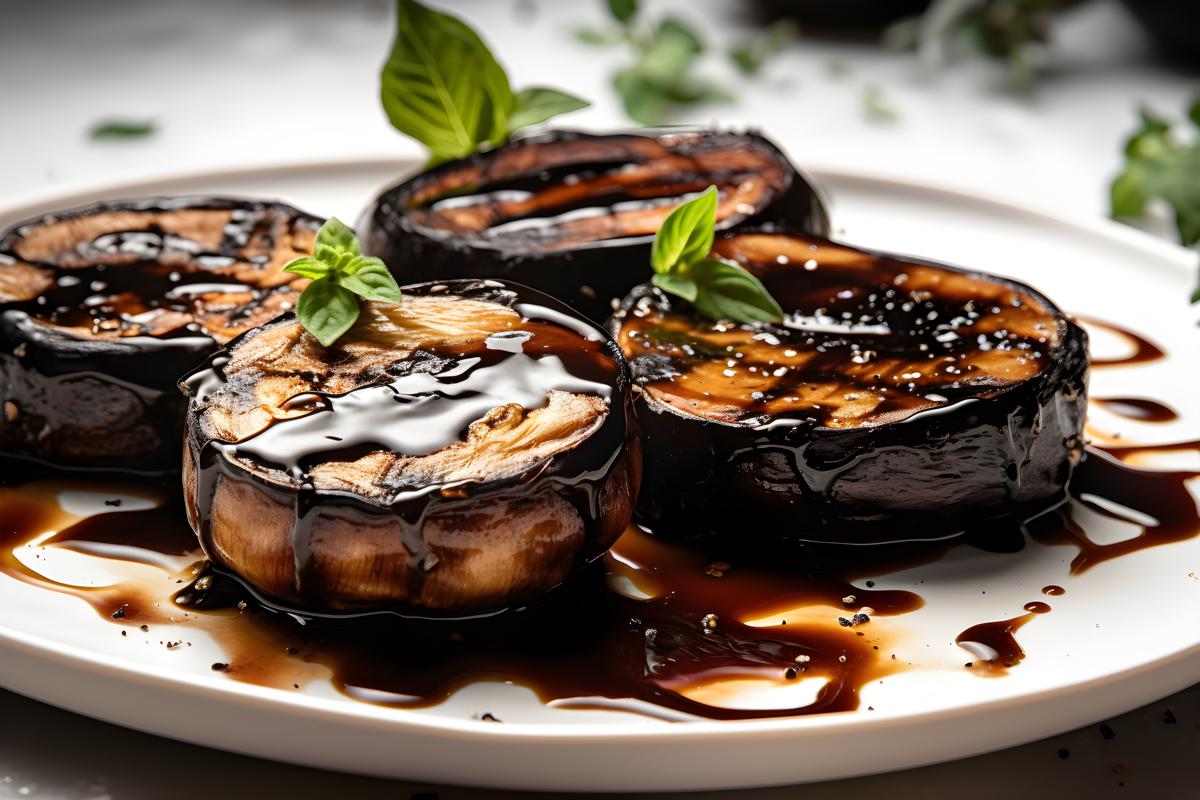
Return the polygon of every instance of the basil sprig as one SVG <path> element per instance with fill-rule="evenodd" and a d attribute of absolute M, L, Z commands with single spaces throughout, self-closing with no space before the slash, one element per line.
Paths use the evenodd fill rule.
<path fill-rule="evenodd" d="M 322 227 L 316 237 L 313 256 L 294 259 L 284 267 L 284 271 L 313 280 L 302 292 L 296 306 L 297 317 L 306 330 L 327 347 L 337 341 L 358 319 L 360 312 L 359 298 L 377 301 L 397 303 L 401 300 L 400 288 L 381 259 L 364 256 L 357 235 L 336 218 L 330 218 Z"/>
<path fill-rule="evenodd" d="M 715 321 L 730 320 L 745 323 L 782 321 L 783 313 L 779 305 L 755 276 L 740 266 L 723 260 L 709 257 L 714 238 L 718 194 L 715 186 L 710 186 L 704 193 L 674 209 L 661 225 L 652 246 L 651 263 L 654 273 L 651 283 L 661 290 L 689 301 L 702 316 Z"/>
<path fill-rule="evenodd" d="M 1172 209 L 1180 242 L 1185 246 L 1200 247 L 1200 137 L 1200 93 L 1193 100 L 1188 110 L 1188 118 L 1196 129 L 1190 137 L 1183 134 L 1175 125 L 1146 108 L 1141 111 L 1141 127 L 1127 140 L 1124 150 L 1125 160 L 1124 169 L 1111 184 L 1111 216 L 1116 219 L 1126 221 L 1145 218 L 1151 200 L 1164 201 Z M 1191 303 L 1200 303 L 1200 281 L 1191 295 Z"/>
<path fill-rule="evenodd" d="M 424 144 L 430 152 L 430 165 L 469 155 L 485 144 L 500 145 L 519 129 L 543 122 L 555 116 L 587 107 L 589 102 L 551 88 L 532 87 L 514 93 L 506 73 L 477 34 L 456 17 L 431 10 L 415 0 L 397 0 L 397 27 L 392 50 L 381 72 L 381 103 L 394 128 Z"/>

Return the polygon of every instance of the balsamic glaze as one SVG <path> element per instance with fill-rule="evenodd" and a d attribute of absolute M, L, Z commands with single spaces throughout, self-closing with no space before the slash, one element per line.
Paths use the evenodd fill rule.
<path fill-rule="evenodd" d="M 611 315 L 613 303 L 646 278 L 653 235 L 670 211 L 688 197 L 715 184 L 719 193 L 716 227 L 721 230 L 767 224 L 819 235 L 829 234 L 829 220 L 821 198 L 776 146 L 758 134 L 677 128 L 598 135 L 558 131 L 520 138 L 506 145 L 425 171 L 381 193 L 359 222 L 365 253 L 385 259 L 402 283 L 467 277 L 505 279 L 536 288 L 562 300 L 597 322 Z"/>
<path fill-rule="evenodd" d="M 1179 414 L 1169 406 L 1151 399 L 1138 397 L 1124 397 L 1100 398 L 1092 397 L 1091 402 L 1104 408 L 1112 413 L 1125 418 L 1142 422 L 1155 423 L 1164 423 L 1173 421 L 1179 418 Z"/>
<path fill-rule="evenodd" d="M 997 677 L 1006 673 L 1008 669 L 1017 666 L 1025 657 L 1025 652 L 1015 637 L 1015 632 L 1042 611 L 1032 612 L 1010 619 L 976 624 L 966 629 L 956 637 L 955 642 L 976 657 L 965 665 L 975 674 L 986 677 Z"/>
<path fill-rule="evenodd" d="M 1109 322 L 1105 322 L 1088 317 L 1077 316 L 1077 319 L 1089 327 L 1093 327 L 1109 331 L 1125 341 L 1133 349 L 1125 356 L 1099 357 L 1091 357 L 1091 367 L 1117 367 L 1139 365 L 1155 362 L 1166 357 L 1166 351 L 1158 345 L 1137 333 Z"/>
<path fill-rule="evenodd" d="M 156 198 L 110 203 L 46 215 L 0 234 L 0 435 L 0 450 L 63 466 L 137 472 L 177 472 L 183 405 L 174 380 L 234 336 L 291 308 L 304 281 L 280 271 L 289 258 L 309 252 L 320 220 L 285 205 L 209 198 Z"/>
<path fill-rule="evenodd" d="M 1029 532 L 1034 539 L 1045 544 L 1069 544 L 1079 549 L 1070 566 L 1071 574 L 1079 574 L 1100 563 L 1150 547 L 1191 539 L 1200 531 L 1200 521 L 1195 500 L 1187 485 L 1189 481 L 1200 476 L 1200 471 L 1139 469 L 1125 464 L 1099 450 L 1089 450 L 1086 459 L 1072 481 L 1071 492 L 1080 505 L 1107 518 L 1131 523 L 1142 527 L 1142 533 L 1129 539 L 1105 544 L 1093 542 L 1075 516 L 1071 505 L 1061 506 L 1027 523 Z"/>
<path fill-rule="evenodd" d="M 366 307 L 360 327 L 346 336 L 347 344 L 310 352 L 294 318 L 283 317 L 244 337 L 185 380 L 191 400 L 185 468 L 189 511 L 206 553 L 276 602 L 330 614 L 389 609 L 418 616 L 487 614 L 538 595 L 605 551 L 627 525 L 636 493 L 636 428 L 630 412 L 627 366 L 603 331 L 542 294 L 491 280 L 405 286 L 405 299 L 395 308 Z M 245 429 L 215 430 L 216 420 L 238 417 L 239 409 L 258 406 L 273 413 Z M 258 353 L 261 339 L 283 360 L 281 367 L 257 358 L 246 368 L 238 355 L 242 347 Z M 255 387 L 281 378 L 289 383 L 287 400 L 258 397 Z M 542 440 L 511 442 L 501 437 L 526 421 L 530 437 L 545 429 Z M 427 321 L 395 333 L 391 314 Z M 556 403 L 555 395 L 586 397 L 583 410 Z M 271 521 L 242 522 L 263 507 L 272 509 Z M 526 464 L 520 453 L 539 447 L 547 454 Z M 531 420 L 542 410 L 559 415 L 540 423 Z M 389 335 L 421 338 L 400 346 Z M 456 313 L 474 313 L 475 318 L 458 323 Z M 467 454 L 454 461 L 453 446 Z M 297 358 L 308 368 L 297 375 Z"/>
<path fill-rule="evenodd" d="M 481 680 L 508 680 L 533 688 L 543 700 L 567 707 L 622 707 L 619 701 L 635 697 L 676 713 L 719 719 L 758 718 L 854 709 L 861 686 L 902 668 L 888 637 L 887 616 L 911 612 L 923 602 L 911 592 L 877 589 L 862 577 L 936 559 L 951 546 L 864 547 L 745 552 L 727 540 L 694 540 L 684 548 L 630 528 L 607 557 L 540 602 L 500 618 L 437 624 L 375 618 L 334 622 L 272 611 L 222 572 L 183 572 L 176 606 L 167 601 L 160 578 L 151 589 L 137 584 L 101 590 L 62 586 L 40 578 L 9 555 L 14 546 L 62 522 L 43 491 L 4 492 L 0 512 L 4 522 L 0 572 L 85 599 L 115 625 L 177 625 L 166 637 L 185 638 L 188 625 L 213 634 L 228 654 L 225 673 L 232 679 L 289 689 L 332 673 L 333 683 L 351 698 L 409 709 L 437 704 L 463 685 Z M 177 503 L 157 509 L 103 514 L 63 528 L 52 542 L 78 548 L 91 541 L 174 554 L 186 552 L 192 539 Z M 1105 559 L 1199 534 L 1200 522 L 1193 502 L 1189 519 L 1181 507 L 1166 531 L 1154 528 L 1127 543 L 1098 547 L 1088 542 L 1065 506 L 1027 523 L 1034 543 L 1080 547 L 1072 573 Z M 1098 494 L 1141 509 L 1169 507 L 1180 501 L 1178 475 L 1122 467 L 1104 456 L 1090 455 L 1076 474 L 1075 497 Z M 1024 657 L 1014 632 L 1048 607 L 1034 601 L 1024 616 L 973 626 L 956 637 L 960 644 L 971 643 L 973 673 L 999 675 Z M 753 710 L 721 707 L 721 682 L 733 678 L 780 683 L 812 677 L 828 681 L 812 704 L 799 708 Z M 1046 586 L 1044 594 L 1062 595 L 1062 587 Z"/>
<path fill-rule="evenodd" d="M 653 236 L 665 215 L 688 195 L 717 184 L 722 194 L 717 226 L 723 228 L 768 209 L 799 179 L 778 149 L 761 136 L 680 130 L 668 132 L 640 131 L 635 134 L 597 135 L 554 133 L 522 139 L 496 151 L 425 173 L 394 189 L 406 229 L 440 238 L 452 233 L 456 242 L 517 253 L 593 244 L 598 241 Z"/>
<path fill-rule="evenodd" d="M 898 422 L 920 411 L 947 407 L 963 400 L 992 396 L 1015 384 L 1035 378 L 1065 347 L 1069 328 L 1050 303 L 1026 287 L 940 265 L 877 254 L 813 238 L 752 233 L 720 238 L 713 253 L 736 262 L 757 275 L 786 312 L 780 325 L 716 323 L 698 317 L 691 306 L 649 291 L 625 309 L 617 332 L 640 384 L 678 411 L 725 423 L 758 426 L 778 421 L 838 428 L 865 423 Z"/>
<path fill-rule="evenodd" d="M 866 577 L 934 560 L 959 542 L 1006 551 L 1011 541 L 992 523 L 953 542 L 885 547 L 771 549 L 743 537 L 741 549 L 727 538 L 698 538 L 683 547 L 630 528 L 607 556 L 537 604 L 490 620 L 431 623 L 385 619 L 344 620 L 306 619 L 262 605 L 235 580 L 200 563 L 170 579 L 97 589 L 67 586 L 46 579 L 14 557 L 13 549 L 49 529 L 60 532 L 44 543 L 128 559 L 131 548 L 177 557 L 199 556 L 177 499 L 151 510 L 104 513 L 73 524 L 52 502 L 58 483 L 21 485 L 29 471 L 5 462 L 0 481 L 0 573 L 87 601 L 112 625 L 169 629 L 167 646 L 185 637 L 190 626 L 212 634 L 228 655 L 217 667 L 231 679 L 291 690 L 331 674 L 334 685 L 351 698 L 398 707 L 434 706 L 459 687 L 484 679 L 507 680 L 533 688 L 544 701 L 571 708 L 625 708 L 629 697 L 646 701 L 664 710 L 650 713 L 665 719 L 744 719 L 854 709 L 860 687 L 902 668 L 888 637 L 887 617 L 915 610 L 923 601 L 911 592 L 877 589 Z M 1185 484 L 1200 472 L 1138 469 L 1116 458 L 1133 452 L 1196 448 L 1196 442 L 1154 446 L 1123 445 L 1114 456 L 1091 450 L 1074 475 L 1070 502 L 1023 525 L 1033 545 L 1072 545 L 1080 551 L 1070 568 L 1074 574 L 1110 558 L 1200 535 L 1200 515 Z M 971 626 L 955 638 L 976 657 L 968 664 L 975 675 L 1001 675 L 1025 657 L 1015 632 L 1050 606 L 1032 600 L 1022 616 Z M 827 681 L 812 704 L 797 708 L 751 710 L 721 707 L 721 681 L 732 678 L 786 683 L 811 677 Z M 1081 504 L 1107 517 L 1156 520 L 1134 539 L 1096 546 L 1072 513 Z M 1064 595 L 1062 586 L 1046 585 L 1043 595 Z"/>
<path fill-rule="evenodd" d="M 750 527 L 753 531 L 820 541 L 869 542 L 901 538 L 935 538 L 978 526 L 987 517 L 1026 516 L 1062 500 L 1073 468 L 1082 455 L 1087 363 L 1086 334 L 1039 292 L 1021 284 L 936 263 L 869 251 L 798 234 L 747 232 L 718 236 L 712 251 L 755 274 L 785 311 L 780 324 L 709 321 L 688 302 L 644 283 L 628 295 L 609 325 L 632 366 L 646 459 L 638 519 L 660 533 L 684 536 L 696 529 Z"/>

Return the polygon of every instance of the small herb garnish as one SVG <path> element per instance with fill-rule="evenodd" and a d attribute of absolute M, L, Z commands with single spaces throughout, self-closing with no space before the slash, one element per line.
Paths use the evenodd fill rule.
<path fill-rule="evenodd" d="M 782 309 L 757 278 L 741 266 L 708 256 L 714 240 L 718 194 L 715 186 L 710 186 L 704 193 L 674 209 L 661 225 L 653 243 L 650 263 L 654 271 L 652 284 L 662 290 L 691 302 L 700 314 L 712 320 L 731 320 L 744 323 L 782 321 Z"/>
<path fill-rule="evenodd" d="M 898 120 L 899 114 L 887 99 L 883 92 L 876 84 L 866 84 L 863 89 L 863 110 L 867 119 L 874 122 L 885 123 L 890 123 Z"/>
<path fill-rule="evenodd" d="M 1050 22 L 1054 13 L 1076 4 L 1081 0 L 935 0 L 921 16 L 903 19 L 884 31 L 884 43 L 894 48 L 916 50 L 928 61 L 939 61 L 946 51 L 955 49 L 963 44 L 986 57 L 1008 63 L 1013 85 L 1024 90 L 1031 86 L 1035 75 L 1035 67 L 1030 47 L 1048 44 L 1050 40 Z"/>
<path fill-rule="evenodd" d="M 1195 138 L 1189 143 L 1182 142 L 1173 130 L 1171 123 L 1142 108 L 1140 128 L 1127 140 L 1124 148 L 1125 168 L 1111 185 L 1111 216 L 1121 221 L 1145 218 L 1148 203 L 1155 199 L 1162 200 L 1172 208 L 1181 243 L 1186 246 L 1200 245 L 1200 139 Z M 1195 127 L 1200 128 L 1200 95 L 1196 95 L 1187 115 Z M 1200 302 L 1200 282 L 1190 298 L 1193 303 Z"/>
<path fill-rule="evenodd" d="M 302 292 L 296 306 L 297 317 L 302 325 L 326 347 L 330 346 L 354 324 L 360 313 L 359 299 L 396 303 L 401 301 L 401 290 L 381 259 L 364 256 L 357 236 L 336 218 L 330 218 L 322 227 L 316 237 L 313 256 L 294 259 L 284 267 L 284 271 L 313 280 Z"/>
<path fill-rule="evenodd" d="M 513 92 L 506 73 L 480 38 L 470 27 L 455 17 L 432 10 L 414 0 L 397 0 L 397 27 L 392 50 L 381 72 L 381 102 L 394 128 L 424 144 L 430 152 L 430 165 L 472 154 L 481 144 L 500 145 L 519 129 L 589 105 L 586 101 L 551 88 L 535 87 Z"/>
<path fill-rule="evenodd" d="M 736 68 L 745 75 L 751 76 L 757 74 L 768 60 L 779 53 L 787 45 L 798 37 L 799 31 L 797 24 L 789 18 L 783 18 L 773 23 L 764 31 L 728 49 L 728 56 Z"/>
<path fill-rule="evenodd" d="M 157 130 L 154 121 L 145 120 L 108 119 L 97 122 L 89 130 L 89 138 L 94 141 L 105 140 L 122 140 L 148 137 Z"/>
<path fill-rule="evenodd" d="M 608 10 L 619 27 L 614 33 L 585 28 L 576 32 L 577 37 L 585 43 L 597 45 L 628 43 L 634 53 L 634 62 L 613 74 L 613 85 L 621 99 L 626 115 L 640 124 L 653 126 L 664 124 L 675 107 L 710 102 L 727 102 L 732 98 L 727 92 L 709 81 L 694 74 L 695 63 L 705 50 L 704 44 L 692 27 L 677 17 L 666 17 L 654 25 L 639 19 L 636 0 L 608 0 Z"/>

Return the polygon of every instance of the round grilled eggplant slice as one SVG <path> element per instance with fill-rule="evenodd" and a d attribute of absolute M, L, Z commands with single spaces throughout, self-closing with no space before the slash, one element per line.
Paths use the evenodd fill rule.
<path fill-rule="evenodd" d="M 290 259 L 310 253 L 321 220 L 285 205 L 210 198 L 152 199 L 98 205 L 40 217 L 0 234 L 0 447 L 6 454 L 30 457 L 62 467 L 168 473 L 179 470 L 184 404 L 175 382 L 231 338 L 290 309 L 304 282 L 281 270 Z"/>
<path fill-rule="evenodd" d="M 640 478 L 640 453 L 627 363 L 604 330 L 538 292 L 498 281 L 464 281 L 406 286 L 401 304 L 365 303 L 358 323 L 331 348 L 324 348 L 288 314 L 237 339 L 182 384 L 191 398 L 183 483 L 189 517 L 210 559 L 282 607 L 320 614 L 388 610 L 418 616 L 464 616 L 510 607 L 543 593 L 610 547 L 631 519 Z"/>
<path fill-rule="evenodd" d="M 983 519 L 1038 510 L 1060 499 L 1082 451 L 1088 359 L 1085 333 L 1039 292 L 1016 282 L 929 262 L 865 251 L 819 239 L 772 233 L 747 233 L 718 238 L 713 253 L 741 265 L 759 277 L 786 312 L 782 325 L 713 323 L 699 317 L 688 303 L 643 285 L 630 294 L 610 324 L 633 369 L 646 459 L 639 515 L 656 530 L 684 536 L 716 527 L 741 532 L 747 529 L 816 541 L 862 542 L 940 537 Z"/>
<path fill-rule="evenodd" d="M 359 221 L 366 253 L 383 258 L 402 282 L 459 278 L 502 278 L 526 284 L 555 296 L 595 321 L 610 317 L 616 301 L 643 280 L 654 235 L 664 218 L 681 200 L 714 184 L 720 189 L 717 228 L 724 230 L 746 225 L 780 224 L 805 233 L 828 235 L 829 222 L 822 200 L 774 144 L 757 134 L 675 129 L 596 135 L 573 132 L 552 132 L 521 139 L 497 149 L 440 165 L 385 191 Z"/>

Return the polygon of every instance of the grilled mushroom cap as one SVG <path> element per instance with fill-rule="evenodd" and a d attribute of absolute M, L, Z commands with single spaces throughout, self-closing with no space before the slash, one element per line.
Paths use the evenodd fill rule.
<path fill-rule="evenodd" d="M 627 526 L 636 498 L 641 466 L 626 363 L 605 332 L 539 293 L 494 282 L 458 281 L 405 287 L 401 304 L 365 303 L 359 322 L 331 348 L 323 348 L 290 314 L 244 335 L 185 383 L 191 398 L 184 477 L 189 517 L 210 557 L 280 605 L 317 613 L 387 609 L 420 615 L 466 615 L 522 602 L 559 584 L 571 571 L 603 553 Z"/>
<path fill-rule="evenodd" d="M 1081 452 L 1087 358 L 1085 334 L 1045 297 L 1023 284 L 929 262 L 891 256 L 806 237 L 769 233 L 746 233 L 718 238 L 713 253 L 755 273 L 787 312 L 780 326 L 712 322 L 698 317 L 689 304 L 644 285 L 629 295 L 611 324 L 634 372 L 644 434 L 646 477 L 639 512 L 657 529 L 687 530 L 730 523 L 818 540 L 917 538 L 942 535 L 970 519 L 1030 510 L 1060 499 Z"/>
<path fill-rule="evenodd" d="M 178 378 L 231 338 L 290 309 L 304 283 L 281 269 L 291 258 L 310 253 L 321 220 L 284 205 L 208 198 L 153 199 L 96 205 L 37 218 L 0 235 L 0 397 L 6 412 L 0 420 L 0 443 L 6 451 L 63 466 L 174 472 L 179 466 L 183 405 L 174 386 Z"/>
<path fill-rule="evenodd" d="M 818 235 L 828 234 L 828 218 L 820 198 L 775 145 L 757 134 L 679 129 L 596 135 L 556 131 L 519 140 L 495 150 L 438 166 L 384 192 L 360 221 L 365 250 L 386 260 L 402 281 L 473 277 L 500 277 L 533 286 L 563 300 L 592 319 L 603 320 L 611 314 L 614 302 L 643 280 L 653 237 L 666 215 L 687 196 L 715 184 L 719 189 L 718 228 L 725 230 L 749 224 L 775 223 Z"/>

